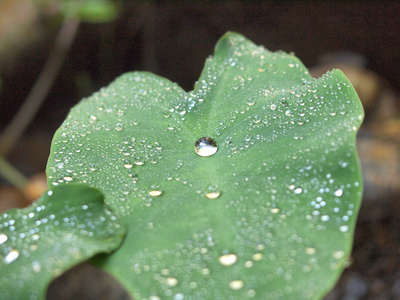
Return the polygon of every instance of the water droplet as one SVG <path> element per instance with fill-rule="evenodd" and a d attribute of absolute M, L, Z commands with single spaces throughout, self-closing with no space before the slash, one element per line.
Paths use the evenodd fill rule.
<path fill-rule="evenodd" d="M 210 274 L 210 270 L 208 268 L 204 268 L 201 270 L 201 274 L 205 276 L 209 275 Z"/>
<path fill-rule="evenodd" d="M 349 230 L 349 226 L 347 225 L 343 225 L 339 227 L 339 230 L 342 232 L 347 232 Z"/>
<path fill-rule="evenodd" d="M 333 258 L 337 259 L 341 259 L 345 256 L 345 252 L 342 250 L 340 250 L 333 253 Z"/>
<path fill-rule="evenodd" d="M 329 221 L 330 217 L 327 215 L 322 215 L 321 218 L 321 220 L 325 222 Z"/>
<path fill-rule="evenodd" d="M 92 115 L 90 115 L 89 120 L 90 123 L 96 123 L 98 120 L 96 116 Z"/>
<path fill-rule="evenodd" d="M 343 190 L 341 189 L 339 189 L 335 191 L 334 194 L 335 196 L 339 197 L 343 195 Z"/>
<path fill-rule="evenodd" d="M 247 293 L 248 297 L 252 298 L 253 297 L 256 295 L 256 291 L 253 289 L 249 289 Z"/>
<path fill-rule="evenodd" d="M 245 283 L 241 280 L 234 280 L 229 283 L 229 287 L 233 290 L 239 290 L 243 288 L 244 284 Z"/>
<path fill-rule="evenodd" d="M 34 272 L 39 273 L 41 270 L 41 266 L 39 262 L 37 261 L 33 261 L 31 265 Z"/>
<path fill-rule="evenodd" d="M 251 261 L 246 261 L 245 264 L 246 269 L 247 268 L 251 268 L 253 266 L 253 262 Z"/>
<path fill-rule="evenodd" d="M 178 282 L 177 278 L 171 277 L 167 278 L 166 278 L 165 282 L 167 286 L 168 286 L 172 287 L 177 285 L 178 283 Z"/>
<path fill-rule="evenodd" d="M 174 300 L 183 300 L 184 298 L 184 294 L 180 293 L 179 293 L 175 295 L 174 296 Z"/>
<path fill-rule="evenodd" d="M 4 262 L 7 264 L 11 263 L 18 259 L 20 252 L 18 250 L 14 249 L 12 249 L 4 258 Z"/>
<path fill-rule="evenodd" d="M 195 142 L 195 144 L 194 149 L 196 154 L 200 156 L 206 157 L 214 155 L 217 151 L 218 149 L 216 141 L 214 139 L 207 137 L 203 137 L 199 139 Z"/>
<path fill-rule="evenodd" d="M 221 193 L 218 189 L 218 186 L 216 185 L 213 185 L 209 186 L 207 191 L 206 193 L 206 197 L 209 199 L 216 199 L 220 197 Z"/>
<path fill-rule="evenodd" d="M 238 259 L 237 255 L 235 254 L 226 254 L 219 257 L 219 263 L 224 266 L 230 266 L 236 263 Z"/>
<path fill-rule="evenodd" d="M 309 247 L 305 249 L 305 253 L 309 255 L 314 255 L 316 253 L 316 249 L 311 247 Z"/>
<path fill-rule="evenodd" d="M 158 197 L 158 196 L 162 195 L 162 191 L 158 190 L 153 190 L 149 192 L 149 195 L 153 197 Z"/>
<path fill-rule="evenodd" d="M 271 211 L 272 214 L 280 213 L 278 212 L 280 211 L 279 208 L 272 208 Z"/>
<path fill-rule="evenodd" d="M 124 163 L 124 168 L 129 169 L 133 167 L 133 165 L 131 161 L 127 160 L 125 160 Z"/>
<path fill-rule="evenodd" d="M 299 194 L 301 194 L 303 190 L 301 189 L 303 188 L 296 188 L 294 191 L 294 193 L 298 195 Z"/>
<path fill-rule="evenodd" d="M 254 261 L 259 261 L 263 258 L 263 254 L 261 253 L 257 253 L 252 256 L 252 257 Z"/>
<path fill-rule="evenodd" d="M 115 126 L 115 129 L 118 131 L 122 131 L 123 129 L 123 125 L 121 123 L 117 123 Z"/>
<path fill-rule="evenodd" d="M 8 239 L 7 235 L 4 234 L 0 234 L 0 245 L 6 242 Z"/>
<path fill-rule="evenodd" d="M 209 199 L 216 199 L 220 197 L 221 193 L 222 192 L 217 191 L 215 192 L 210 192 L 206 193 L 206 197 Z"/>

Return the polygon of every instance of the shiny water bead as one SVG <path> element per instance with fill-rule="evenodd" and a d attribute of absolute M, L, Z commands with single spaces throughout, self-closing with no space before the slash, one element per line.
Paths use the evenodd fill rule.
<path fill-rule="evenodd" d="M 7 264 L 11 263 L 18 259 L 20 252 L 18 250 L 14 249 L 12 249 L 4 258 L 4 262 Z"/>
<path fill-rule="evenodd" d="M 226 254 L 219 257 L 219 263 L 224 266 L 230 266 L 236 263 L 238 259 L 238 256 L 235 254 Z"/>
<path fill-rule="evenodd" d="M 239 290 L 244 287 L 244 282 L 241 280 L 234 280 L 229 283 L 229 285 L 230 289 L 235 290 Z"/>
<path fill-rule="evenodd" d="M 153 197 L 158 197 L 158 196 L 162 195 L 162 191 L 158 190 L 153 190 L 149 192 L 149 195 Z"/>
<path fill-rule="evenodd" d="M 195 142 L 194 149 L 196 154 L 200 156 L 206 157 L 214 155 L 217 152 L 218 148 L 217 144 L 215 140 L 209 137 L 202 137 Z"/>

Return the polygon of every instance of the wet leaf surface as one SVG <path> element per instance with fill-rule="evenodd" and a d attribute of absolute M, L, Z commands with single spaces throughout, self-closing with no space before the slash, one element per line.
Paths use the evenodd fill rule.
<path fill-rule="evenodd" d="M 355 148 L 355 136 L 363 117 L 363 111 L 356 93 L 342 72 L 335 69 L 315 81 L 297 57 L 281 52 L 271 52 L 234 33 L 228 33 L 218 43 L 213 57 L 209 58 L 194 90 L 188 93 L 166 79 L 144 72 L 127 73 L 75 107 L 55 136 L 47 169 L 49 184 L 62 185 L 74 182 L 84 182 L 101 190 L 106 196 L 105 201 L 128 223 L 128 234 L 123 246 L 111 255 L 98 257 L 95 262 L 116 277 L 136 299 L 215 299 L 320 298 L 333 286 L 347 262 L 351 249 L 355 221 L 359 207 L 362 189 L 361 174 Z"/>
<path fill-rule="evenodd" d="M 99 252 L 110 252 L 119 246 L 122 240 L 125 229 L 114 215 L 105 207 L 103 195 L 97 190 L 81 185 L 73 185 L 55 187 L 48 191 L 36 202 L 31 206 L 21 210 L 15 209 L 10 210 L 0 216 L 0 294 L 2 299 L 44 299 L 47 287 L 52 279 L 60 275 L 72 266 L 86 260 Z"/>

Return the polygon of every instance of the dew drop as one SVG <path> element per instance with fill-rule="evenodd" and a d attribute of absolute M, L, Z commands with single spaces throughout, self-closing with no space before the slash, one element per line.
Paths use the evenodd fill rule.
<path fill-rule="evenodd" d="M 344 232 L 348 232 L 349 228 L 349 226 L 347 225 L 343 225 L 339 227 L 339 229 L 340 231 L 346 233 Z"/>
<path fill-rule="evenodd" d="M 133 167 L 133 164 L 129 161 L 127 160 L 125 161 L 123 166 L 125 167 L 123 168 L 129 169 Z"/>
<path fill-rule="evenodd" d="M 279 213 L 280 209 L 279 211 L 279 208 L 272 208 L 271 211 L 272 214 L 276 214 Z"/>
<path fill-rule="evenodd" d="M 161 195 L 162 195 L 162 191 L 158 190 L 153 190 L 149 192 L 149 195 L 152 197 L 157 197 Z"/>
<path fill-rule="evenodd" d="M 337 259 L 341 259 L 345 256 L 345 252 L 342 250 L 340 250 L 333 253 L 333 258 Z"/>
<path fill-rule="evenodd" d="M 20 252 L 18 250 L 14 249 L 12 249 L 4 258 L 4 262 L 7 264 L 11 263 L 18 259 Z"/>
<path fill-rule="evenodd" d="M 165 282 L 167 286 L 168 286 L 172 287 L 177 285 L 178 283 L 178 282 L 177 278 L 171 277 L 167 278 L 166 278 Z"/>
<path fill-rule="evenodd" d="M 256 291 L 253 289 L 249 289 L 247 293 L 248 297 L 252 298 L 253 297 L 256 295 Z"/>
<path fill-rule="evenodd" d="M 252 257 L 254 261 L 259 261 L 263 258 L 263 254 L 261 253 L 257 253 L 252 256 Z"/>
<path fill-rule="evenodd" d="M 251 268 L 253 266 L 253 262 L 251 261 L 246 261 L 245 264 L 246 269 L 247 268 Z"/>
<path fill-rule="evenodd" d="M 89 120 L 90 123 L 96 123 L 98 120 L 96 116 L 92 115 L 90 115 Z"/>
<path fill-rule="evenodd" d="M 201 274 L 205 276 L 209 275 L 210 274 L 210 270 L 208 268 L 204 268 L 201 270 Z"/>
<path fill-rule="evenodd" d="M 334 194 L 335 196 L 339 197 L 343 195 L 343 190 L 341 189 L 339 189 L 335 191 Z"/>
<path fill-rule="evenodd" d="M 214 155 L 217 151 L 218 149 L 216 141 L 214 139 L 207 137 L 202 137 L 195 142 L 194 149 L 196 154 L 200 156 L 206 157 Z"/>
<path fill-rule="evenodd" d="M 120 131 L 124 130 L 123 129 L 123 125 L 121 123 L 117 123 L 115 126 L 115 130 Z"/>
<path fill-rule="evenodd" d="M 302 193 L 303 189 L 302 191 L 302 188 L 296 188 L 294 191 L 294 193 L 298 195 Z"/>
<path fill-rule="evenodd" d="M 305 249 L 305 253 L 309 255 L 314 255 L 316 253 L 316 249 L 311 247 L 309 247 Z"/>
<path fill-rule="evenodd" d="M 234 280 L 229 283 L 229 285 L 230 289 L 235 290 L 239 290 L 243 288 L 244 284 L 245 283 L 241 280 Z"/>
<path fill-rule="evenodd" d="M 8 239 L 7 235 L 4 234 L 0 234 L 0 245 L 6 242 Z"/>
<path fill-rule="evenodd" d="M 325 222 L 329 221 L 330 217 L 327 215 L 322 215 L 321 218 L 321 220 Z"/>
<path fill-rule="evenodd" d="M 175 297 L 172 299 L 177 300 L 183 300 L 184 298 L 184 294 L 180 293 L 177 294 L 173 296 Z"/>
<path fill-rule="evenodd" d="M 41 270 L 41 266 L 39 262 L 37 261 L 33 261 L 31 265 L 34 272 L 39 273 Z"/>
<path fill-rule="evenodd" d="M 219 257 L 219 263 L 224 266 L 230 266 L 236 263 L 238 259 L 237 255 L 235 254 L 226 254 Z"/>
<path fill-rule="evenodd" d="M 214 192 L 210 192 L 206 193 L 206 197 L 209 199 L 216 199 L 220 197 L 221 193 L 222 192 L 216 191 L 212 191 Z"/>

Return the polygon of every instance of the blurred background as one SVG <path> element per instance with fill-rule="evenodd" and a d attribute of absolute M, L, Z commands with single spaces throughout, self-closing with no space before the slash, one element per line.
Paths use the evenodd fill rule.
<path fill-rule="evenodd" d="M 366 112 L 366 119 L 359 133 L 357 144 L 363 170 L 365 190 L 356 230 L 352 260 L 335 288 L 325 299 L 400 299 L 400 90 L 400 2 L 396 1 L 155 1 L 67 0 L 0 0 L 0 158 L 0 212 L 15 207 L 24 207 L 37 198 L 46 187 L 44 172 L 53 134 L 61 124 L 72 106 L 126 72 L 136 70 L 150 71 L 176 82 L 186 90 L 191 90 L 202 70 L 205 59 L 212 54 L 215 43 L 227 31 L 236 31 L 272 51 L 281 50 L 295 53 L 317 78 L 332 68 L 342 69 L 356 88 Z M 73 269 L 50 287 L 48 299 L 101 299 L 127 299 L 124 293 L 113 280 L 90 266 L 83 264 Z M 99 295 L 89 292 L 97 283 Z M 60 286 L 69 288 L 59 295 Z"/>

